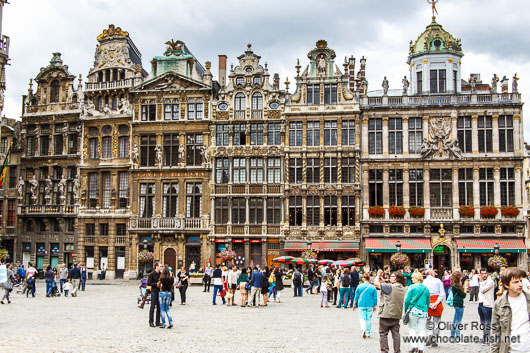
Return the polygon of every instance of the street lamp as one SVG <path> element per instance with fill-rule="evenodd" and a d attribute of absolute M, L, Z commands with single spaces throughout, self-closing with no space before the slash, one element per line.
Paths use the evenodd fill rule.
<path fill-rule="evenodd" d="M 495 243 L 494 247 L 494 251 L 495 255 L 499 255 L 500 249 L 500 245 L 499 247 L 498 243 Z"/>
<path fill-rule="evenodd" d="M 307 250 L 311 250 L 312 241 L 308 240 L 306 241 L 307 245 Z"/>
<path fill-rule="evenodd" d="M 399 240 L 398 240 L 395 245 L 398 253 L 401 253 L 401 244 Z"/>

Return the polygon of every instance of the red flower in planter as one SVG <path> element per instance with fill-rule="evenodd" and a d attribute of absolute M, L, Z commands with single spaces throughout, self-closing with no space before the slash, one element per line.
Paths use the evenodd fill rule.
<path fill-rule="evenodd" d="M 480 212 L 481 212 L 481 216 L 485 218 L 493 218 L 497 215 L 498 211 L 495 206 L 482 206 Z"/>
<path fill-rule="evenodd" d="M 415 206 L 411 206 L 409 209 L 409 213 L 411 217 L 416 218 L 423 218 L 425 214 L 425 210 L 423 207 Z"/>
<path fill-rule="evenodd" d="M 501 208 L 501 212 L 502 216 L 507 217 L 517 217 L 520 212 L 519 209 L 513 206 L 504 206 Z"/>
<path fill-rule="evenodd" d="M 381 218 L 385 216 L 385 211 L 383 207 L 379 206 L 371 206 L 373 207 L 369 207 L 368 212 L 370 216 L 370 217 L 377 218 Z"/>
<path fill-rule="evenodd" d="M 391 205 L 389 209 L 389 214 L 393 217 L 404 217 L 405 213 L 406 215 L 406 210 L 403 206 L 399 206 Z"/>
<path fill-rule="evenodd" d="M 462 217 L 473 217 L 474 215 L 474 208 L 471 206 L 463 205 L 459 207 L 459 212 Z"/>

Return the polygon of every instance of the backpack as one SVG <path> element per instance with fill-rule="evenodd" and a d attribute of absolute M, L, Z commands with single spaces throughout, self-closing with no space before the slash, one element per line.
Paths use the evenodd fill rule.
<path fill-rule="evenodd" d="M 302 279 L 301 274 L 300 272 L 295 272 L 293 278 L 293 282 L 296 283 L 301 283 Z"/>
<path fill-rule="evenodd" d="M 344 275 L 346 276 L 343 276 L 342 281 L 342 287 L 345 288 L 349 288 L 351 283 L 351 278 L 348 274 L 348 276 Z"/>
<path fill-rule="evenodd" d="M 451 307 L 453 307 L 454 295 L 451 287 L 448 292 L 448 295 L 446 300 L 447 304 Z"/>

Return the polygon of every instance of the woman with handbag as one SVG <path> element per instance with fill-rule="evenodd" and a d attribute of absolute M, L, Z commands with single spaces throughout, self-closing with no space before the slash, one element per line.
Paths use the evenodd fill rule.
<path fill-rule="evenodd" d="M 11 302 L 9 296 L 11 291 L 12 291 L 15 279 L 13 271 L 11 269 L 11 264 L 8 263 L 6 266 L 7 277 L 7 281 L 2 285 L 4 292 L 4 293 L 1 300 L 0 301 L 1 304 L 4 304 L 4 299 L 7 299 L 7 303 L 10 304 Z"/>
<path fill-rule="evenodd" d="M 251 271 L 250 267 L 246 269 L 243 269 L 240 274 L 238 280 L 238 284 L 240 289 L 241 297 L 241 307 L 243 307 L 247 306 L 248 298 L 248 292 L 247 287 L 249 279 L 249 274 Z"/>
<path fill-rule="evenodd" d="M 181 301 L 180 305 L 185 305 L 186 303 L 186 293 L 188 286 L 189 273 L 186 270 L 184 266 L 183 266 L 180 271 L 177 275 L 178 281 L 179 281 L 177 285 L 181 285 L 178 287 L 180 293 Z"/>
<path fill-rule="evenodd" d="M 428 315 L 428 311 L 430 303 L 430 293 L 426 286 L 423 283 L 423 276 L 416 270 L 412 276 L 412 280 L 413 284 L 409 287 L 405 298 L 404 307 L 405 313 L 403 319 L 404 325 L 409 324 L 409 337 L 416 337 L 416 339 L 412 339 L 410 340 L 412 348 L 409 352 L 414 353 L 423 353 L 425 341 L 422 337 L 425 337 L 425 328 Z"/>

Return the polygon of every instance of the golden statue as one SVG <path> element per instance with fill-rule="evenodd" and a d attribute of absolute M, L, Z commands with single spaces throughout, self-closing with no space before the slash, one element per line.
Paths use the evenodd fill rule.
<path fill-rule="evenodd" d="M 433 15 L 432 17 L 433 21 L 434 21 L 436 17 L 435 18 L 435 13 L 438 14 L 436 7 L 436 3 L 440 0 L 427 0 L 428 3 L 432 5 L 432 11 Z"/>
<path fill-rule="evenodd" d="M 443 239 L 445 235 L 446 231 L 444 228 L 444 225 L 442 224 L 440 224 L 440 227 L 438 232 L 440 236 L 441 239 Z"/>
<path fill-rule="evenodd" d="M 171 40 L 166 42 L 165 44 L 168 45 L 167 51 L 181 51 L 182 49 L 182 45 L 185 43 L 179 40 L 175 41 L 172 38 Z"/>

